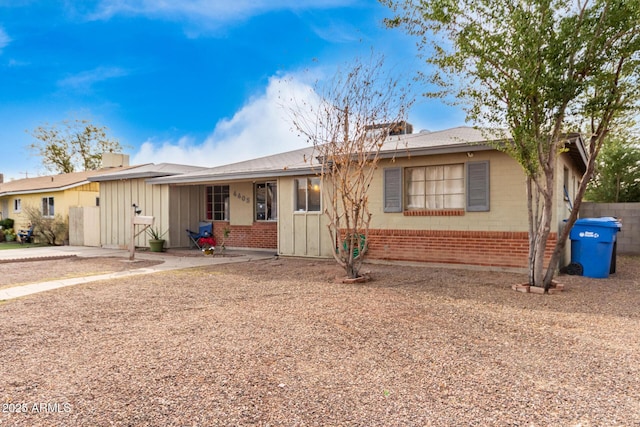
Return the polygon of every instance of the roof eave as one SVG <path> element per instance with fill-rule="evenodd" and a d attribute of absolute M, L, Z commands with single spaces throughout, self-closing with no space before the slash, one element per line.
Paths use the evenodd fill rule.
<path fill-rule="evenodd" d="M 314 167 L 303 168 L 285 169 L 262 171 L 254 171 L 230 173 L 211 175 L 187 176 L 162 177 L 149 179 L 144 182 L 151 184 L 193 184 L 217 182 L 237 181 L 274 178 L 290 176 L 296 176 L 314 174 L 318 173 L 319 167 Z"/>
<path fill-rule="evenodd" d="M 70 184 L 64 186 L 58 187 L 51 187 L 34 189 L 26 190 L 19 190 L 4 192 L 0 193 L 0 197 L 16 195 L 31 194 L 46 193 L 63 191 L 71 189 L 80 186 L 85 185 L 91 183 L 87 180 L 81 182 Z"/>
<path fill-rule="evenodd" d="M 144 172 L 142 173 L 125 174 L 116 176 L 110 175 L 105 175 L 97 176 L 89 178 L 90 181 L 95 182 L 120 181 L 123 180 L 145 178 L 159 178 L 178 175 L 179 174 L 169 174 L 171 173 L 160 174 L 156 172 Z"/>
<path fill-rule="evenodd" d="M 496 148 L 486 144 L 480 143 L 459 143 L 459 144 L 435 147 L 402 148 L 391 151 L 380 152 L 379 157 L 383 159 L 411 157 L 415 156 L 445 154 L 452 154 L 465 152 L 482 151 L 495 150 Z"/>
<path fill-rule="evenodd" d="M 160 177 L 148 179 L 144 182 L 151 184 L 169 184 L 180 185 L 219 182 L 274 178 L 315 174 L 319 173 L 320 165 L 314 167 L 298 168 L 285 168 L 274 170 L 253 171 L 225 173 L 208 175 L 188 176 L 177 175 L 169 177 Z M 485 144 L 467 143 L 461 143 L 453 145 L 449 145 L 445 147 L 431 147 L 409 148 L 405 149 L 399 148 L 397 150 L 381 152 L 379 158 L 384 159 L 426 155 L 447 154 L 477 151 L 495 150 L 495 148 Z"/>

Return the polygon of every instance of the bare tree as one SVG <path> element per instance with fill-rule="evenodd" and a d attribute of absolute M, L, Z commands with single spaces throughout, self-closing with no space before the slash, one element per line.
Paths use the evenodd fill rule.
<path fill-rule="evenodd" d="M 26 216 L 33 227 L 33 234 L 36 235 L 45 241 L 50 245 L 57 245 L 64 240 L 68 238 L 68 228 L 67 221 L 59 214 L 57 214 L 53 217 L 45 217 L 40 209 L 34 206 L 26 206 L 25 209 Z"/>
<path fill-rule="evenodd" d="M 347 71 L 339 71 L 332 80 L 323 85 L 316 84 L 315 91 L 319 98 L 317 104 L 293 100 L 289 109 L 294 128 L 308 139 L 314 148 L 314 154 L 317 160 L 323 198 L 323 210 L 328 219 L 328 231 L 334 246 L 333 255 L 340 266 L 344 268 L 348 277 L 359 278 L 361 266 L 367 252 L 367 244 L 372 213 L 369 209 L 368 191 L 378 163 L 383 145 L 395 128 L 402 123 L 406 113 L 413 101 L 409 96 L 409 85 L 401 85 L 400 81 L 384 69 L 384 57 L 372 55 L 370 62 L 356 61 Z"/>

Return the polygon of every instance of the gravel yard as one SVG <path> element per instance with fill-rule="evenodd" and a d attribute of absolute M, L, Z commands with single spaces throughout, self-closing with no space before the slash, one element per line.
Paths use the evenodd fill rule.
<path fill-rule="evenodd" d="M 117 257 L 85 258 L 72 256 L 53 260 L 38 260 L 38 259 L 0 263 L 0 289 L 32 283 L 53 280 L 96 275 L 142 268 L 158 264 L 163 261 L 145 260 L 136 260 L 131 262 L 124 258 Z"/>
<path fill-rule="evenodd" d="M 606 280 L 561 275 L 566 290 L 558 295 L 521 294 L 509 287 L 524 280 L 522 274 L 371 264 L 372 282 L 344 285 L 334 280 L 342 273 L 332 262 L 282 259 L 222 265 L 89 283 L 0 303 L 0 403 L 0 426 L 484 426 L 640 426 L 640 257 L 618 257 L 618 273 Z M 57 264 L 55 275 L 65 274 L 62 261 L 41 261 Z M 0 264 L 0 276 L 16 265 Z"/>

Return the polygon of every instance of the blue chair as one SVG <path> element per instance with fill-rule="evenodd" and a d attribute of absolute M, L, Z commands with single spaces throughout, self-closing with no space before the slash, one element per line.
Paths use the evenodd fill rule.
<path fill-rule="evenodd" d="M 199 231 L 195 232 L 188 229 L 186 231 L 190 240 L 191 248 L 196 247 L 199 249 L 202 249 L 202 246 L 198 242 L 199 239 L 205 237 L 211 237 L 213 234 L 213 230 L 212 223 L 208 222 L 199 222 Z"/>
<path fill-rule="evenodd" d="M 16 234 L 19 238 L 21 244 L 24 243 L 31 243 L 33 238 L 33 226 L 30 226 L 28 230 L 21 230 Z"/>

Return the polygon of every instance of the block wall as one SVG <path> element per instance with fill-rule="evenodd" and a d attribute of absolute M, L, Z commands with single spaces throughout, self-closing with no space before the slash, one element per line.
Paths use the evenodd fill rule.
<path fill-rule="evenodd" d="M 622 230 L 617 235 L 617 253 L 628 254 L 640 254 L 640 203 L 600 203 L 586 202 L 581 205 L 580 214 L 580 218 L 617 217 L 622 223 Z"/>

